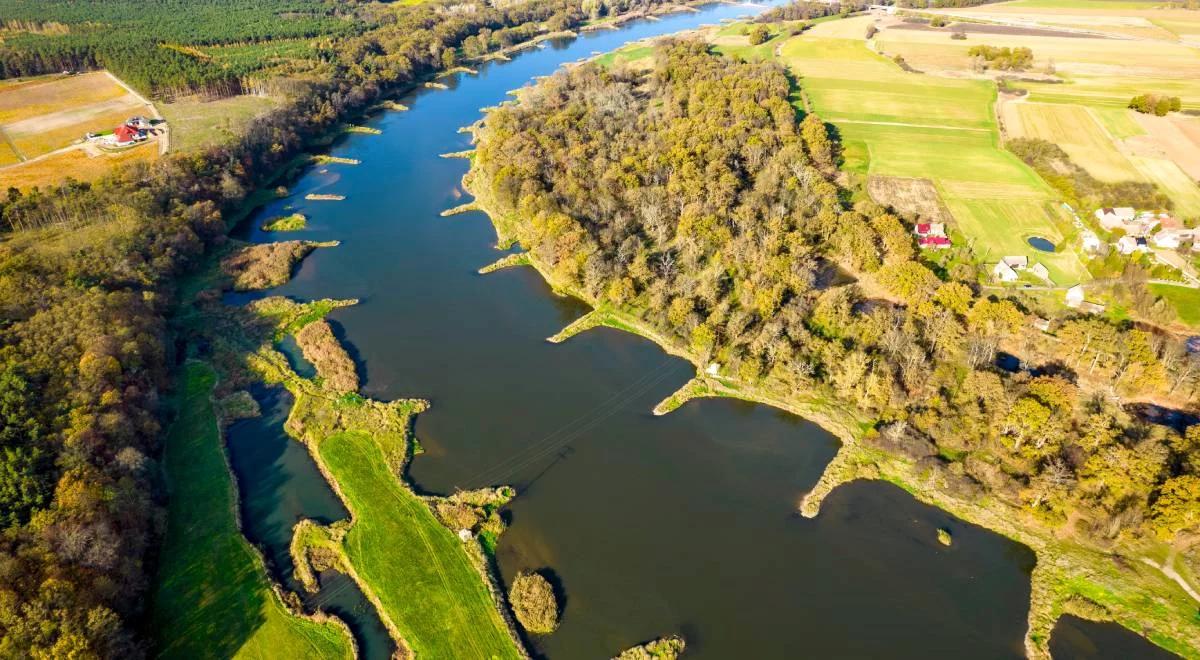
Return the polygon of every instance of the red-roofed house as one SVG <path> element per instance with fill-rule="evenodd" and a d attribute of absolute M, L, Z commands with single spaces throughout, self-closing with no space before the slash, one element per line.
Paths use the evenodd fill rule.
<path fill-rule="evenodd" d="M 127 144 L 136 140 L 139 134 L 139 130 L 127 124 L 123 124 L 115 129 L 114 134 L 118 144 Z"/>
<path fill-rule="evenodd" d="M 926 236 L 919 239 L 918 242 L 919 246 L 923 248 L 946 249 L 951 247 L 952 243 L 949 238 L 942 236 Z"/>

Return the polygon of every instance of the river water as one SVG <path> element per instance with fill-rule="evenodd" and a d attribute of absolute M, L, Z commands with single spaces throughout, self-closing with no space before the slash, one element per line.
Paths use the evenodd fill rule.
<path fill-rule="evenodd" d="M 564 40 L 447 81 L 451 90 L 420 90 L 401 100 L 411 111 L 384 113 L 367 122 L 383 135 L 350 135 L 333 147 L 332 154 L 362 160 L 359 166 L 334 165 L 312 169 L 295 184 L 291 196 L 265 209 L 240 232 L 251 241 L 278 240 L 255 228 L 263 217 L 297 211 L 309 216 L 308 229 L 286 236 L 343 242 L 310 255 L 289 284 L 269 292 L 301 298 L 359 298 L 361 303 L 333 314 L 334 328 L 358 362 L 368 397 L 423 397 L 434 405 L 417 420 L 416 432 L 426 452 L 413 461 L 410 478 L 428 493 L 509 483 L 519 489 L 496 559 L 505 582 L 525 568 L 548 570 L 565 596 L 562 626 L 551 636 L 531 640 L 534 653 L 556 659 L 606 657 L 634 644 L 672 632 L 687 637 L 689 658 L 928 657 L 1008 658 L 1021 656 L 1033 555 L 1028 549 L 917 502 L 899 488 L 883 483 L 856 483 L 834 491 L 815 520 L 799 518 L 795 507 L 839 447 L 837 439 L 808 421 L 761 406 L 726 400 L 695 401 L 660 419 L 650 409 L 692 375 L 691 366 L 638 337 L 605 329 L 590 331 L 557 346 L 543 340 L 587 311 L 576 301 L 556 297 L 531 269 L 512 269 L 481 277 L 474 271 L 499 257 L 489 220 L 479 212 L 440 219 L 439 211 L 465 201 L 459 183 L 468 163 L 437 156 L 470 147 L 468 137 L 455 130 L 480 118 L 479 108 L 505 101 L 506 93 L 568 62 L 645 38 L 758 11 L 746 6 L 714 5 L 705 9 Z M 270 557 L 277 577 L 290 583 L 290 528 L 301 516 L 329 521 L 346 515 L 301 445 L 282 434 L 286 396 L 265 389 L 256 393 L 268 414 L 230 428 L 231 461 L 240 480 L 246 533 Z M 352 583 L 335 575 L 324 582 L 330 607 L 349 620 L 367 657 L 386 657 L 392 648 L 377 618 Z M 1095 657 L 1114 639 L 1145 649 L 1138 638 L 1113 626 L 1075 625 L 1054 647 L 1073 657 Z M 344 202 L 305 202 L 302 196 L 315 190 L 347 195 Z M 939 526 L 952 531 L 954 545 L 946 549 L 935 540 Z"/>

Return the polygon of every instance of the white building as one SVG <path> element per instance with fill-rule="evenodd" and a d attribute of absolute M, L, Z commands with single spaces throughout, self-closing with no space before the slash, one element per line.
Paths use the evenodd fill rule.
<path fill-rule="evenodd" d="M 1019 275 L 1009 264 L 1004 261 L 1000 261 L 995 266 L 993 270 L 993 275 L 997 281 L 1004 282 L 1013 282 L 1019 279 Z"/>
<path fill-rule="evenodd" d="M 1116 244 L 1116 248 L 1122 255 L 1131 255 L 1143 249 L 1144 251 L 1145 239 L 1140 239 L 1129 235 L 1121 237 Z"/>
<path fill-rule="evenodd" d="M 1099 209 L 1095 212 L 1095 216 L 1102 226 L 1106 229 L 1110 231 L 1117 228 L 1122 228 L 1126 223 L 1130 223 L 1134 221 L 1136 217 L 1136 211 L 1131 207 L 1109 207 Z"/>
<path fill-rule="evenodd" d="M 1084 230 L 1081 234 L 1081 246 L 1084 251 L 1089 252 L 1097 252 L 1101 249 L 1102 243 L 1097 234 L 1089 230 Z"/>
<path fill-rule="evenodd" d="M 1163 229 L 1151 237 L 1151 241 L 1155 247 L 1173 249 L 1180 247 L 1183 243 L 1194 239 L 1195 233 L 1193 230 L 1185 229 Z"/>
<path fill-rule="evenodd" d="M 1066 293 L 1066 306 L 1073 308 L 1077 308 L 1085 301 L 1084 287 L 1080 284 L 1076 284 L 1068 289 Z"/>
<path fill-rule="evenodd" d="M 1050 274 L 1046 266 L 1039 262 L 1034 264 L 1029 268 L 1029 272 L 1041 279 L 1046 281 L 1051 282 Z"/>
<path fill-rule="evenodd" d="M 1023 270 L 1028 267 L 1029 261 L 1028 256 L 1004 256 L 1001 261 L 1012 269 L 1015 270 Z"/>

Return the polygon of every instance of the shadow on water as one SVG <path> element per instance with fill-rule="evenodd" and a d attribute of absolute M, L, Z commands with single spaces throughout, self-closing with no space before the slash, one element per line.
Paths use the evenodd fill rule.
<path fill-rule="evenodd" d="M 243 530 L 249 541 L 262 549 L 272 578 L 302 596 L 306 608 L 321 608 L 340 617 L 350 626 L 364 658 L 383 660 L 391 655 L 394 645 L 370 603 L 351 579 L 332 571 L 320 575 L 321 590 L 316 594 L 308 594 L 294 577 L 290 546 L 293 526 L 301 519 L 310 518 L 324 525 L 350 516 L 325 481 L 304 446 L 288 436 L 282 428 L 294 399 L 284 388 L 259 385 L 250 390 L 263 411 L 261 417 L 237 421 L 229 427 L 227 444 L 231 464 L 238 477 Z"/>
<path fill-rule="evenodd" d="M 1176 656 L 1150 643 L 1136 633 L 1114 623 L 1107 622 L 1103 623 L 1081 619 L 1072 615 L 1064 615 L 1054 627 L 1049 645 L 1053 660 L 1126 660 L 1132 658 L 1143 660 L 1174 660 Z"/>
<path fill-rule="evenodd" d="M 714 5 L 697 14 L 679 14 L 527 50 L 508 63 L 483 65 L 478 76 L 456 76 L 454 91 L 419 90 L 401 99 L 411 110 L 377 115 L 366 122 L 383 134 L 349 136 L 333 148 L 334 155 L 362 160 L 362 165 L 314 171 L 294 183 L 292 197 L 269 205 L 263 216 L 287 209 L 308 215 L 307 240 L 344 240 L 337 249 L 319 250 L 302 263 L 294 280 L 270 293 L 300 298 L 360 298 L 363 303 L 337 311 L 339 336 L 347 336 L 366 378 L 363 392 L 374 398 L 428 397 L 433 408 L 417 417 L 415 431 L 426 451 L 411 463 L 410 477 L 419 490 L 436 493 L 501 484 L 519 486 L 495 559 L 504 581 L 521 570 L 551 567 L 569 597 L 558 632 L 536 640 L 533 652 L 556 660 L 602 657 L 667 633 L 685 634 L 690 658 L 881 657 L 1021 657 L 1033 556 L 1027 548 L 948 516 L 884 482 L 861 482 L 835 490 L 816 520 L 796 517 L 796 506 L 838 450 L 838 440 L 810 422 L 767 407 L 729 400 L 695 401 L 664 417 L 652 416 L 652 407 L 695 374 L 692 366 L 638 337 L 608 329 L 594 329 L 557 346 L 544 340 L 587 311 L 580 302 L 555 296 L 532 268 L 507 269 L 481 278 L 475 270 L 498 259 L 494 231 L 481 212 L 439 219 L 439 211 L 464 202 L 460 182 L 468 163 L 437 155 L 470 148 L 469 138 L 456 130 L 479 119 L 479 108 L 507 100 L 506 92 L 591 52 L 613 50 L 629 40 L 679 31 L 752 11 L 744 6 Z M 281 419 L 246 421 L 231 445 L 243 487 L 268 491 L 245 495 L 248 533 L 275 558 L 279 573 L 291 576 L 286 537 L 299 515 L 335 519 L 344 515 L 301 446 L 281 436 Z M 334 169 L 341 204 L 308 203 L 302 193 L 323 186 Z M 937 528 L 949 528 L 955 542 L 947 548 L 937 542 Z M 251 225 L 245 232 L 252 241 L 276 240 Z"/>

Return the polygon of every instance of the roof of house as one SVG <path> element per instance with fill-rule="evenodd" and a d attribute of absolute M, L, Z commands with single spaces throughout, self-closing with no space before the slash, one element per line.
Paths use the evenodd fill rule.
<path fill-rule="evenodd" d="M 1028 257 L 1023 255 L 1018 256 L 1006 256 L 1002 258 L 1002 262 L 1011 267 L 1024 267 L 1028 265 Z"/>
<path fill-rule="evenodd" d="M 918 223 L 916 226 L 916 233 L 924 235 L 929 233 L 931 229 L 931 223 Z"/>
<path fill-rule="evenodd" d="M 135 128 L 126 124 L 124 124 L 115 128 L 114 133 L 117 137 L 119 141 L 128 141 L 134 138 L 138 134 L 138 130 Z"/>
<path fill-rule="evenodd" d="M 1002 279 L 1009 278 L 1015 279 L 1019 276 L 1014 269 L 1008 264 L 1003 261 L 999 261 L 993 269 L 993 273 L 998 277 Z"/>
<path fill-rule="evenodd" d="M 948 246 L 952 244 L 951 240 L 943 236 L 926 236 L 919 239 L 918 243 L 922 246 Z"/>

